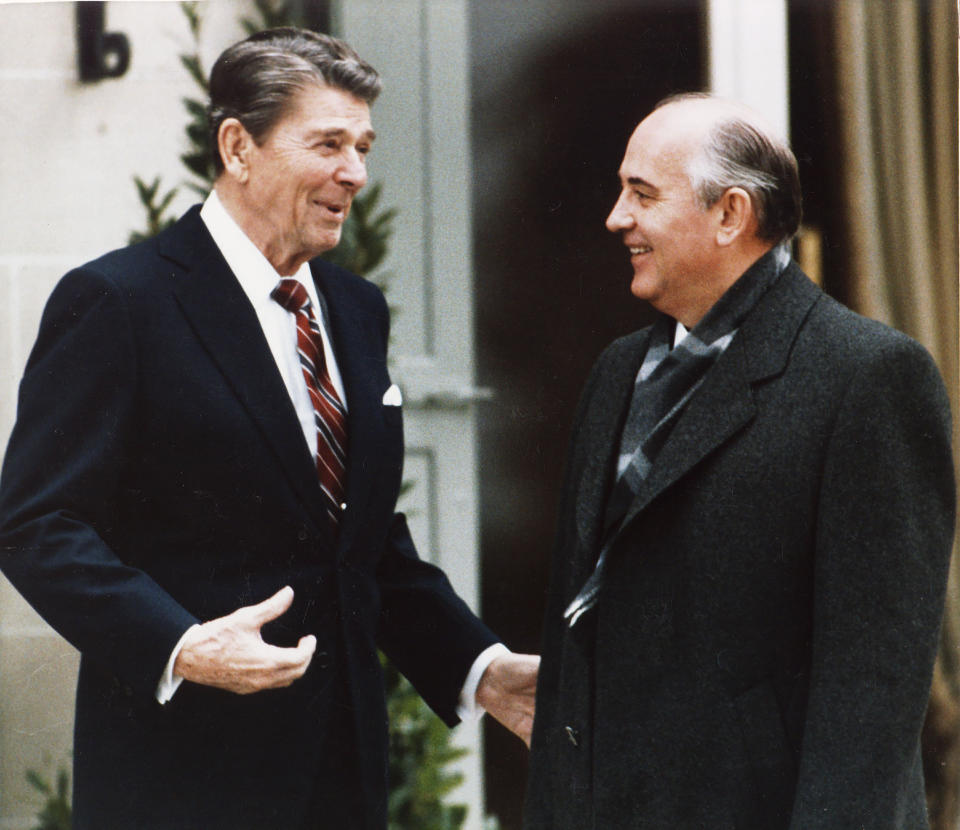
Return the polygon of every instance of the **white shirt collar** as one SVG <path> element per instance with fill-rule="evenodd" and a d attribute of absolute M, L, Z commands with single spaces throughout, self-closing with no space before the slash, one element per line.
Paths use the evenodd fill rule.
<path fill-rule="evenodd" d="M 213 189 L 202 206 L 200 216 L 226 261 L 247 295 L 256 306 L 258 299 L 270 300 L 270 294 L 281 278 L 267 259 L 231 216 Z M 315 309 L 319 307 L 318 296 L 308 262 L 304 262 L 293 276 L 305 285 Z"/>
<path fill-rule="evenodd" d="M 314 412 L 303 379 L 296 347 L 296 328 L 293 317 L 269 296 L 281 278 L 270 263 L 230 215 L 214 190 L 201 207 L 201 218 L 254 310 L 301 419 L 307 441 L 310 446 L 315 436 Z M 309 263 L 304 263 L 293 276 L 305 286 L 314 308 L 323 343 L 326 362 L 330 378 L 343 403 L 347 405 L 345 390 L 324 317 Z"/>
<path fill-rule="evenodd" d="M 675 329 L 672 347 L 674 348 L 681 343 L 686 336 L 688 331 L 678 319 L 675 323 Z"/>

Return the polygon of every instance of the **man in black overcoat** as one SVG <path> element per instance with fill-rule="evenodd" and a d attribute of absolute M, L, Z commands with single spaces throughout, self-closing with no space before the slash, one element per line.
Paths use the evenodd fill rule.
<path fill-rule="evenodd" d="M 913 830 L 927 826 L 919 738 L 938 641 L 954 522 L 955 498 L 947 398 L 937 370 L 926 351 L 906 336 L 851 312 L 824 295 L 791 260 L 786 245 L 799 226 L 800 198 L 796 162 L 788 147 L 746 107 L 694 94 L 665 101 L 635 128 L 620 168 L 621 191 L 606 226 L 623 237 L 633 269 L 631 291 L 661 313 L 652 326 L 616 341 L 601 355 L 589 378 L 577 413 L 563 490 L 535 718 L 525 825 L 526 830 L 854 830 Z"/>
<path fill-rule="evenodd" d="M 387 368 L 388 315 L 383 296 L 371 283 L 314 257 L 336 246 L 353 198 L 367 180 L 365 160 L 374 140 L 369 108 L 380 87 L 379 75 L 345 44 L 327 36 L 287 29 L 264 32 L 225 50 L 211 71 L 210 116 L 218 176 L 211 197 L 154 240 L 106 255 L 68 273 L 52 293 L 21 385 L 17 420 L 6 454 L 0 488 L 0 568 L 36 609 L 81 652 L 74 749 L 74 829 L 79 830 L 382 830 L 386 825 L 387 730 L 378 648 L 387 654 L 443 719 L 451 725 L 478 704 L 528 737 L 537 659 L 508 653 L 456 595 L 441 571 L 418 557 L 402 514 L 395 513 L 403 459 L 401 395 Z"/>

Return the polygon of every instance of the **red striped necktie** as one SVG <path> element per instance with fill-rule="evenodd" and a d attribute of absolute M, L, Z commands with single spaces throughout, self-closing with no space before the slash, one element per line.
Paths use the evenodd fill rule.
<path fill-rule="evenodd" d="M 317 434 L 316 464 L 322 492 L 327 499 L 327 510 L 334 524 L 338 524 L 344 490 L 346 449 L 347 445 L 345 409 L 330 378 L 326 365 L 321 334 L 307 290 L 296 278 L 282 278 L 270 296 L 283 307 L 295 315 L 299 360 L 314 409 Z"/>

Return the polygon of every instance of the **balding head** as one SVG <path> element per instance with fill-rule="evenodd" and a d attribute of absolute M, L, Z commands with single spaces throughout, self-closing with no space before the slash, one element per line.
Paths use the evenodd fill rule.
<path fill-rule="evenodd" d="M 644 119 L 632 133 L 619 172 L 621 193 L 606 223 L 609 230 L 620 234 L 629 251 L 634 272 L 631 293 L 691 327 L 748 268 L 773 247 L 788 240 L 796 230 L 800 216 L 799 189 L 795 159 L 784 141 L 777 138 L 758 116 L 740 104 L 698 95 L 669 99 Z"/>
<path fill-rule="evenodd" d="M 740 187 L 749 194 L 757 220 L 757 237 L 773 244 L 787 241 L 797 232 L 802 216 L 801 193 L 796 159 L 785 140 L 776 133 L 759 113 L 740 103 L 702 93 L 688 93 L 667 98 L 659 103 L 647 120 L 670 120 L 670 135 L 689 151 L 687 170 L 691 184 L 705 209 L 714 205 L 730 187 Z"/>

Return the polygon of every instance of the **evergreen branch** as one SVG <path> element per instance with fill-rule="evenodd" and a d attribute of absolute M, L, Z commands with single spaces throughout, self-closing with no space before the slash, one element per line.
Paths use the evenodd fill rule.
<path fill-rule="evenodd" d="M 28 770 L 25 775 L 28 784 L 44 798 L 44 800 L 36 819 L 38 823 L 31 830 L 70 830 L 72 823 L 70 795 L 70 775 L 66 768 L 61 767 L 57 772 L 55 789 L 37 770 Z"/>
<path fill-rule="evenodd" d="M 129 244 L 135 244 L 151 237 L 173 224 L 174 219 L 165 215 L 178 190 L 175 186 L 158 198 L 161 180 L 158 175 L 149 185 L 138 176 L 133 176 L 140 200 L 147 214 L 147 228 L 145 232 L 134 231 L 129 236 L 128 240 Z"/>
<path fill-rule="evenodd" d="M 186 69 L 198 86 L 205 90 L 207 89 L 207 80 L 203 71 L 199 55 L 195 54 L 181 54 L 179 57 L 181 63 Z"/>
<path fill-rule="evenodd" d="M 185 0 L 181 5 L 181 9 L 187 18 L 189 27 L 194 41 L 199 39 L 200 30 L 202 19 L 200 12 L 200 3 L 193 1 L 193 2 Z"/>
<path fill-rule="evenodd" d="M 262 30 L 282 26 L 292 26 L 303 25 L 296 8 L 297 4 L 288 0 L 276 4 L 266 0 L 254 0 L 254 6 L 260 19 L 242 18 L 241 24 L 248 34 L 253 34 Z"/>
<path fill-rule="evenodd" d="M 35 770 L 30 769 L 26 773 L 26 779 L 32 788 L 36 790 L 43 795 L 49 795 L 53 792 L 49 783 Z"/>
<path fill-rule="evenodd" d="M 205 104 L 198 100 L 187 98 L 181 98 L 182 102 L 185 108 L 194 120 L 202 120 L 206 123 L 207 115 L 207 108 Z"/>

